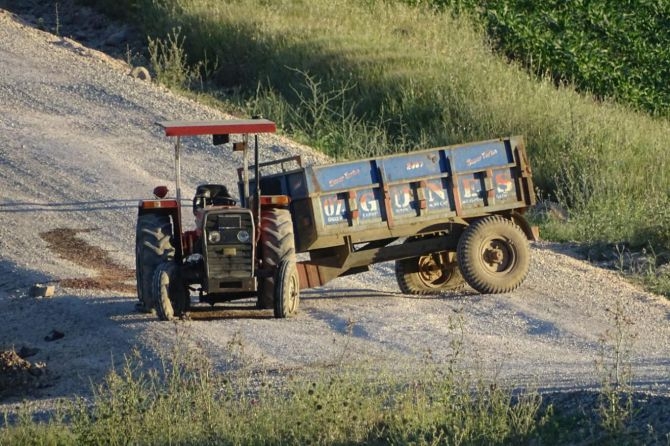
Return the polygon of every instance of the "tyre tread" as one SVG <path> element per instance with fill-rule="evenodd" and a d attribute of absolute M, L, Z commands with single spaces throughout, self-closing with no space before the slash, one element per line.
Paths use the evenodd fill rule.
<path fill-rule="evenodd" d="M 492 215 L 476 221 L 467 228 L 459 241 L 457 253 L 458 261 L 463 276 L 471 287 L 483 294 L 493 294 L 510 292 L 519 287 L 528 274 L 530 259 L 529 243 L 523 232 L 514 222 L 499 215 Z M 488 277 L 479 267 L 477 262 L 473 260 L 474 252 L 479 251 L 478 240 L 497 229 L 502 232 L 508 231 L 521 244 L 516 249 L 518 267 L 514 268 L 513 274 L 505 274 L 512 277 L 504 280 L 503 276 L 497 277 Z"/>

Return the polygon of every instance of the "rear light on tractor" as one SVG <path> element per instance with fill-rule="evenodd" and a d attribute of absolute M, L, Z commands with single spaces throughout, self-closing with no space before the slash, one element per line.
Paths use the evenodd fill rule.
<path fill-rule="evenodd" d="M 177 208 L 177 200 L 146 200 L 140 202 L 140 208 L 143 209 L 169 208 Z"/>
<path fill-rule="evenodd" d="M 158 186 L 153 189 L 153 193 L 157 198 L 162 199 L 166 197 L 168 192 L 168 187 L 166 186 Z"/>

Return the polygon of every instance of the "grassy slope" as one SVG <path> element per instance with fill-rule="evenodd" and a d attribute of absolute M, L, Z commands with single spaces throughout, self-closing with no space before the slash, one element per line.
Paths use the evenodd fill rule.
<path fill-rule="evenodd" d="M 465 19 L 392 2 L 340 0 L 290 1 L 239 0 L 225 3 L 213 0 L 133 0 L 138 15 L 151 34 L 159 37 L 180 26 L 186 52 L 194 59 L 219 60 L 219 68 L 213 76 L 222 86 L 241 91 L 251 111 L 260 111 L 331 154 L 352 157 L 409 149 L 419 145 L 438 145 L 515 134 L 526 134 L 537 184 L 542 195 L 559 201 L 570 208 L 571 220 L 568 224 L 544 223 L 544 234 L 553 238 L 611 242 L 627 241 L 642 247 L 651 242 L 658 253 L 670 248 L 668 193 L 670 182 L 667 173 L 670 153 L 665 146 L 670 133 L 668 120 L 653 118 L 618 105 L 593 101 L 568 87 L 556 88 L 551 79 L 538 81 L 517 66 L 493 55 L 482 34 Z M 254 96 L 259 84 L 266 87 Z"/>

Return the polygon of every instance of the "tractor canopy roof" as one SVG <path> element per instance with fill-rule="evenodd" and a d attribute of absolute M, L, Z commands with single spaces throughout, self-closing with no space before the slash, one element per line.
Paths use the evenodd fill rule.
<path fill-rule="evenodd" d="M 276 133 L 276 124 L 266 119 L 234 119 L 230 120 L 200 121 L 166 121 L 158 122 L 158 125 L 164 128 L 166 136 L 180 136 L 213 135 L 246 134 L 271 133 Z"/>

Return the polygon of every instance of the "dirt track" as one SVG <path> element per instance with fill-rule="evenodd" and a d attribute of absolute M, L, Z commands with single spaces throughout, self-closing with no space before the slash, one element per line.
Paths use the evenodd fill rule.
<path fill-rule="evenodd" d="M 670 394 L 670 304 L 664 299 L 644 292 L 615 275 L 573 257 L 567 246 L 535 244 L 530 276 L 515 293 L 482 296 L 472 291 L 432 298 L 416 298 L 398 293 L 391 265 L 381 265 L 368 273 L 341 279 L 324 288 L 304 293 L 298 318 L 275 321 L 269 312 L 249 311 L 250 302 L 218 308 L 216 313 L 199 307 L 189 322 L 161 323 L 153 316 L 135 312 L 131 278 L 123 288 L 101 290 L 66 287 L 68 280 L 95 280 L 101 251 L 109 254 L 109 262 L 124 271 L 134 268 L 135 205 L 158 184 L 172 184 L 171 146 L 154 123 L 161 120 L 222 118 L 221 114 L 126 75 L 127 67 L 77 44 L 21 25 L 0 10 L 0 315 L 0 349 L 27 347 L 40 349 L 31 360 L 46 362 L 51 377 L 50 386 L 33 390 L 30 396 L 37 401 L 88 393 L 91 382 L 98 382 L 113 363 L 117 364 L 136 345 L 151 358 L 157 349 L 174 341 L 177 330 L 206 351 L 220 370 L 247 365 L 260 368 L 301 370 L 351 363 L 409 371 L 424 360 L 440 365 L 450 360 L 454 341 L 462 340 L 461 361 L 519 385 L 534 383 L 543 388 L 584 388 L 599 382 L 595 365 L 605 333 L 613 329 L 612 309 L 622 307 L 632 324 L 628 330 L 635 343 L 630 357 L 637 387 L 660 394 Z M 222 152 L 201 140 L 188 141 L 182 163 L 187 197 L 199 182 L 214 181 L 234 185 L 237 160 L 229 151 Z M 69 258 L 43 235 L 51 231 L 73 234 L 94 250 L 82 259 Z M 300 153 L 307 161 L 324 158 L 280 137 L 265 139 L 264 156 L 279 157 Z M 61 279 L 55 298 L 35 299 L 26 294 L 31 284 Z M 64 332 L 65 337 L 51 342 L 44 339 L 54 329 Z"/>

